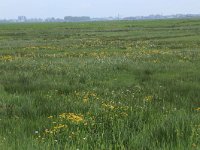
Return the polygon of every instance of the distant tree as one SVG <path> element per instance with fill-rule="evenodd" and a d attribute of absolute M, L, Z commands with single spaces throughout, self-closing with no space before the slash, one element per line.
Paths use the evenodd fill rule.
<path fill-rule="evenodd" d="M 28 19 L 24 16 L 18 16 L 18 21 L 23 22 L 24 22 Z"/>

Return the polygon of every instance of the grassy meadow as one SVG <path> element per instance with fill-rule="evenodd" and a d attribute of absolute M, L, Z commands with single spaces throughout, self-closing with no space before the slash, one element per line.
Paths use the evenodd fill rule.
<path fill-rule="evenodd" d="M 42 150 L 46 149 L 67 150 L 85 150 L 89 149 L 102 150 L 179 150 L 200 149 L 200 20 L 168 20 L 146 21 L 122 21 L 79 23 L 49 23 L 27 24 L 0 24 L 0 150 Z"/>

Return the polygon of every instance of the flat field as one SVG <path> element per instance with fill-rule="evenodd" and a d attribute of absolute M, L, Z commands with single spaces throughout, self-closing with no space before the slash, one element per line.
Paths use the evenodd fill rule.
<path fill-rule="evenodd" d="M 168 20 L 146 21 L 124 21 L 77 23 L 49 23 L 27 24 L 0 24 L 0 150 L 33 150 L 37 149 L 80 150 L 90 149 L 101 150 L 113 149 L 120 150 L 143 150 L 200 149 L 200 20 Z"/>

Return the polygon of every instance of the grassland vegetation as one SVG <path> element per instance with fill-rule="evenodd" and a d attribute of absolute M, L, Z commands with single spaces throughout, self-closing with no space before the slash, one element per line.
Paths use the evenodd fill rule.
<path fill-rule="evenodd" d="M 79 23 L 7 24 L 0 24 L 0 149 L 11 149 L 19 150 L 36 149 L 134 149 L 153 150 L 158 149 L 200 149 L 200 41 L 200 20 L 160 20 L 156 21 L 122 21 Z"/>

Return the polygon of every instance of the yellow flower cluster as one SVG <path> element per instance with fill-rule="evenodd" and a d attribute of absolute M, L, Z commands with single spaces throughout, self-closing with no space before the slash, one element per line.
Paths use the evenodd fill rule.
<path fill-rule="evenodd" d="M 9 55 L 3 55 L 5 56 L 0 56 L 0 60 L 7 61 L 11 61 L 15 58 L 13 56 Z"/>
<path fill-rule="evenodd" d="M 83 115 L 72 113 L 62 113 L 64 114 L 60 114 L 59 117 L 59 118 L 64 119 L 66 119 L 72 122 L 77 123 L 84 122 L 84 118 Z"/>
<path fill-rule="evenodd" d="M 36 139 L 41 140 L 41 141 L 49 138 L 50 137 L 56 138 L 63 135 L 64 134 L 69 134 L 73 128 L 70 128 L 75 125 L 78 126 L 83 124 L 80 123 L 84 123 L 85 126 L 87 123 L 87 122 L 84 118 L 84 116 L 80 114 L 70 113 L 63 113 L 57 116 L 50 116 L 47 118 L 51 120 L 51 127 L 47 128 L 42 132 L 40 133 L 37 131 L 35 132 L 37 135 Z"/>

